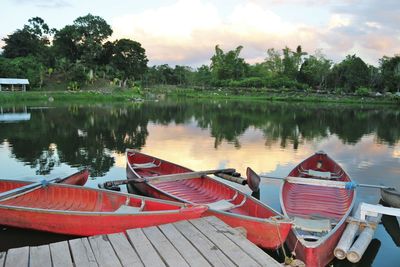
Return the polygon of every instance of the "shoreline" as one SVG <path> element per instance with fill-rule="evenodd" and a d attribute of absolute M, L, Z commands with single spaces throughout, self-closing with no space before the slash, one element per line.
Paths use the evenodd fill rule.
<path fill-rule="evenodd" d="M 367 96 L 341 95 L 313 92 L 302 92 L 290 90 L 277 92 L 276 90 L 262 89 L 253 90 L 245 89 L 238 90 L 234 89 L 196 89 L 173 87 L 155 87 L 153 88 L 145 88 L 140 93 L 127 89 L 123 90 L 103 91 L 99 90 L 77 91 L 38 91 L 16 92 L 0 92 L 0 104 L 36 103 L 35 102 L 43 103 L 66 102 L 93 103 L 116 102 L 136 102 L 162 95 L 173 98 L 190 98 L 220 100 L 241 100 L 260 101 L 283 102 L 293 103 L 294 102 L 356 104 L 387 105 L 400 105 L 400 97 L 394 96 L 381 96 L 377 97 Z"/>

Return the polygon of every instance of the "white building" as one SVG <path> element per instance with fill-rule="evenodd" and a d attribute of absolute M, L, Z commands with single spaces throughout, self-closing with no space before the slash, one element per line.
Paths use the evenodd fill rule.
<path fill-rule="evenodd" d="M 26 85 L 29 85 L 29 83 L 28 79 L 7 78 L 6 78 L 0 78 L 0 91 L 17 91 L 21 90 L 22 91 L 26 91 Z"/>

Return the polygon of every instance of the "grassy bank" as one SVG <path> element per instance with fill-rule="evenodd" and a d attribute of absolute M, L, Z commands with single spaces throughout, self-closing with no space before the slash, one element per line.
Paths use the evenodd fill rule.
<path fill-rule="evenodd" d="M 291 90 L 281 91 L 283 90 L 259 89 L 212 89 L 214 90 L 206 89 L 191 89 L 183 88 L 161 87 L 154 87 L 145 91 L 159 94 L 162 93 L 172 97 L 202 98 L 209 99 L 220 99 L 249 100 L 272 101 L 297 102 L 313 102 L 317 103 L 321 102 L 338 103 L 361 104 L 377 104 L 400 105 L 400 97 L 392 96 L 382 96 L 378 97 L 366 96 L 344 95 L 313 92 L 304 92 Z"/>
<path fill-rule="evenodd" d="M 122 102 L 135 101 L 142 98 L 141 94 L 139 92 L 131 90 L 116 90 L 112 91 L 105 91 L 107 92 L 99 91 L 39 91 L 17 92 L 0 92 L 0 104 L 21 103 L 49 103 L 82 102 L 86 103 L 105 102 Z"/>
<path fill-rule="evenodd" d="M 302 92 L 291 90 L 284 91 L 280 90 L 262 89 L 218 89 L 208 90 L 184 88 L 172 87 L 154 87 L 142 90 L 124 89 L 126 90 L 112 88 L 97 90 L 73 91 L 39 91 L 17 92 L 0 92 L 0 104 L 27 103 L 37 104 L 64 103 L 85 103 L 132 102 L 147 97 L 153 98 L 158 95 L 162 94 L 174 98 L 216 99 L 248 100 L 257 101 L 307 102 L 314 103 L 328 103 L 371 104 L 400 105 L 400 97 L 392 96 L 369 97 L 363 96 L 345 95 L 311 92 Z"/>

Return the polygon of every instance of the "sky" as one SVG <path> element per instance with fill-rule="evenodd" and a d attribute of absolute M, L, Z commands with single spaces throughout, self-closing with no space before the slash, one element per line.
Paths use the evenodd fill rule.
<path fill-rule="evenodd" d="M 286 45 L 294 51 L 299 44 L 308 54 L 314 54 L 318 49 L 327 57 L 335 62 L 340 62 L 346 55 L 355 54 L 363 59 L 367 63 L 377 66 L 380 58 L 400 54 L 400 0 L 214 0 L 132 0 L 128 1 L 116 0 L 0 0 L 0 40 L 23 26 L 32 17 L 41 16 L 50 27 L 60 29 L 73 22 L 76 18 L 90 14 L 104 18 L 114 31 L 110 40 L 127 38 L 140 42 L 145 49 L 150 65 L 168 64 L 172 66 L 177 65 L 185 65 L 196 67 L 209 63 L 217 44 L 226 52 L 240 45 L 244 47 L 240 55 L 249 63 L 261 62 L 267 57 L 267 48 L 283 49 Z M 0 46 L 4 45 L 4 41 L 0 41 Z"/>

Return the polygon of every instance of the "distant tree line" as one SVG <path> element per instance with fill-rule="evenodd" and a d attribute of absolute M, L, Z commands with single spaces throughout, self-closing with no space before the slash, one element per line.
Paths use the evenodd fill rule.
<path fill-rule="evenodd" d="M 249 65 L 240 55 L 243 47 L 239 45 L 236 49 L 225 52 L 217 45 L 210 64 L 196 68 L 178 65 L 172 67 L 167 64 L 147 67 L 148 60 L 144 49 L 139 42 L 128 39 L 122 39 L 107 42 L 113 31 L 103 18 L 89 14 L 73 21 L 73 23 L 59 30 L 50 28 L 40 17 L 31 18 L 25 26 L 4 38 L 3 52 L 0 56 L 0 77 L 28 77 L 33 87 L 40 87 L 50 79 L 67 81 L 70 89 L 76 89 L 100 79 L 122 87 L 130 86 L 140 82 L 145 86 L 164 85 L 187 86 L 198 86 L 206 88 L 226 87 L 231 88 L 263 88 L 313 90 L 332 91 L 338 93 L 355 93 L 366 96 L 372 92 L 398 92 L 400 88 L 400 55 L 380 58 L 378 67 L 366 64 L 361 58 L 355 55 L 349 55 L 339 63 L 335 64 L 318 50 L 313 55 L 303 51 L 300 45 L 294 50 L 286 47 L 281 50 L 271 48 L 266 51 L 266 56 L 263 62 Z"/>
<path fill-rule="evenodd" d="M 29 20 L 27 25 L 4 38 L 3 54 L 0 58 L 0 77 L 23 77 L 29 79 L 33 87 L 42 87 L 44 79 L 52 76 L 68 82 L 68 86 L 72 89 L 77 89 L 86 83 L 90 83 L 99 78 L 108 79 L 120 86 L 126 86 L 129 82 L 142 79 L 142 75 L 147 69 L 147 59 L 144 48 L 138 42 L 127 39 L 120 39 L 113 42 L 106 41 L 113 33 L 111 28 L 103 18 L 89 14 L 75 19 L 72 25 L 68 25 L 61 29 L 50 29 L 43 19 L 36 17 Z"/>

